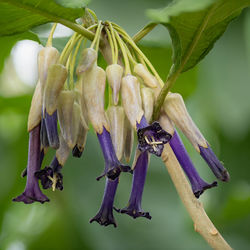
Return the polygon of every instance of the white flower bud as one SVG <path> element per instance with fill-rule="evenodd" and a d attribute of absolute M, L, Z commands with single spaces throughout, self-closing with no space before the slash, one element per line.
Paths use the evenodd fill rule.
<path fill-rule="evenodd" d="M 200 152 L 199 147 L 199 145 L 204 147 L 207 148 L 207 143 L 205 139 L 193 121 L 188 112 L 186 108 L 185 104 L 181 95 L 176 93 L 169 93 L 166 98 L 164 104 L 164 109 L 167 114 L 169 117 L 175 124 L 185 135 L 190 141 L 197 151 Z"/>
<path fill-rule="evenodd" d="M 31 104 L 28 119 L 28 132 L 29 132 L 39 124 L 41 120 L 42 103 L 41 88 L 41 84 L 39 80 L 38 82 L 33 95 Z"/>
<path fill-rule="evenodd" d="M 119 100 L 119 94 L 121 82 L 123 74 L 123 67 L 118 64 L 111 64 L 113 65 L 109 65 L 106 69 L 106 72 L 109 84 L 112 89 L 113 93 L 113 101 L 115 105 L 117 105 Z"/>
<path fill-rule="evenodd" d="M 144 113 L 142 109 L 142 102 L 140 92 L 140 84 L 138 80 L 135 76 L 129 74 L 122 78 L 122 88 L 121 86 L 122 101 L 125 112 L 130 122 L 134 129 L 136 129 L 136 124 L 140 122 L 142 117 Z"/>
<path fill-rule="evenodd" d="M 164 111 L 163 110 L 160 114 L 159 118 L 159 122 L 163 130 L 164 130 L 170 134 L 173 135 L 175 131 L 174 125 L 173 123 Z"/>
<path fill-rule="evenodd" d="M 134 140 L 134 130 L 126 116 L 125 115 L 124 126 L 124 157 L 127 163 L 128 162 L 129 162 L 131 157 L 133 148 Z"/>
<path fill-rule="evenodd" d="M 100 135 L 103 131 L 103 125 L 109 132 L 109 125 L 107 120 L 106 117 L 104 109 L 104 100 L 105 96 L 104 96 L 106 80 L 106 75 L 105 71 L 101 68 L 97 66 L 93 66 L 90 70 L 86 71 L 82 76 L 82 93 L 84 101 L 86 105 L 88 116 L 88 118 L 91 122 L 95 130 Z"/>
<path fill-rule="evenodd" d="M 68 146 L 61 133 L 59 136 L 60 145 L 59 149 L 56 150 L 56 156 L 60 165 L 63 166 L 64 166 L 65 163 L 68 157 L 71 150 Z"/>
<path fill-rule="evenodd" d="M 87 48 L 83 50 L 82 53 L 79 63 L 79 64 L 76 70 L 77 75 L 81 74 L 86 71 L 90 69 L 90 68 L 94 66 L 97 60 L 97 53 L 94 49 L 90 48 Z"/>
<path fill-rule="evenodd" d="M 151 88 L 156 88 L 157 86 L 157 81 L 155 77 L 151 74 L 143 64 L 136 64 L 134 67 L 134 71 L 136 75 L 142 78 L 145 85 Z"/>
<path fill-rule="evenodd" d="M 58 118 L 61 130 L 62 135 L 64 139 L 67 143 L 70 148 L 73 148 L 75 145 L 78 132 L 79 125 L 80 119 L 80 108 L 78 103 L 77 105 L 74 103 L 75 99 L 75 93 L 74 91 L 64 90 L 66 91 L 61 91 L 61 92 L 58 99 Z"/>
<path fill-rule="evenodd" d="M 63 65 L 59 64 L 53 64 L 55 65 L 51 65 L 48 71 L 48 74 L 45 87 L 43 99 L 44 104 L 42 105 L 46 108 L 47 114 L 52 115 L 57 108 L 57 100 L 60 93 L 63 88 L 65 81 L 67 78 L 67 71 L 65 67 Z"/>
<path fill-rule="evenodd" d="M 154 95 L 153 91 L 149 88 L 147 88 L 143 87 L 141 90 L 142 101 L 144 113 L 144 116 L 149 123 L 152 117 L 154 105 Z"/>
<path fill-rule="evenodd" d="M 43 94 L 44 89 L 46 82 L 48 71 L 49 67 L 54 64 L 56 64 L 58 60 L 60 55 L 57 49 L 53 47 L 43 47 L 45 48 L 41 49 L 38 55 L 38 74 L 41 85 L 41 93 Z"/>
<path fill-rule="evenodd" d="M 118 160 L 120 161 L 123 155 L 124 151 L 124 127 L 125 113 L 123 107 L 117 106 L 111 106 L 107 109 L 106 113 L 109 120 L 111 130 L 110 130 L 112 141 Z"/>

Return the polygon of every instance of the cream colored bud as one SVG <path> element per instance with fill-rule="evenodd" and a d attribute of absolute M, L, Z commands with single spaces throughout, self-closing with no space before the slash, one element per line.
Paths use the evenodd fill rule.
<path fill-rule="evenodd" d="M 205 139 L 193 121 L 186 108 L 185 104 L 181 95 L 176 93 L 169 93 L 166 98 L 164 104 L 164 109 L 167 114 L 169 117 L 175 124 L 185 135 L 190 141 L 197 151 L 200 152 L 198 144 L 204 147 L 207 147 L 207 143 Z"/>
<path fill-rule="evenodd" d="M 65 163 L 68 158 L 69 154 L 71 150 L 68 146 L 62 135 L 60 134 L 59 136 L 60 146 L 58 150 L 56 150 L 56 156 L 60 165 L 63 166 L 64 166 Z"/>
<path fill-rule="evenodd" d="M 81 153 L 82 152 L 83 152 L 86 142 L 88 130 L 84 128 L 81 124 L 80 122 L 79 127 L 76 143 L 77 147 Z"/>
<path fill-rule="evenodd" d="M 127 163 L 128 162 L 129 162 L 131 157 L 133 148 L 134 140 L 134 130 L 129 121 L 127 118 L 128 117 L 125 117 L 124 124 L 124 157 Z"/>
<path fill-rule="evenodd" d="M 108 119 L 109 119 L 110 127 L 111 128 L 110 131 L 113 145 L 115 149 L 116 155 L 119 161 L 121 160 L 124 152 L 124 127 L 125 113 L 123 107 L 117 106 L 110 106 L 106 111 Z"/>
<path fill-rule="evenodd" d="M 39 80 L 38 82 L 33 95 L 31 104 L 28 119 L 28 132 L 29 132 L 38 125 L 41 121 L 42 102 L 41 89 L 41 84 Z"/>
<path fill-rule="evenodd" d="M 58 118 L 61 130 L 62 135 L 64 139 L 67 143 L 70 148 L 73 148 L 75 145 L 76 137 L 78 132 L 78 128 L 76 132 L 75 129 L 75 125 L 76 127 L 75 120 L 75 116 L 76 116 L 74 108 L 75 93 L 74 91 L 64 90 L 63 92 L 62 90 L 58 98 L 58 110 L 57 108 L 58 114 Z M 78 114 L 78 122 L 77 126 L 79 126 L 80 109 L 79 107 Z"/>
<path fill-rule="evenodd" d="M 173 123 L 164 111 L 161 111 L 159 118 L 159 122 L 163 130 L 164 130 L 170 134 L 173 135 L 175 131 L 174 125 Z"/>
<path fill-rule="evenodd" d="M 79 63 L 79 64 L 76 70 L 77 75 L 81 74 L 86 71 L 90 69 L 96 63 L 97 59 L 97 53 L 94 49 L 90 48 L 87 48 L 83 50 Z"/>
<path fill-rule="evenodd" d="M 49 67 L 54 64 L 56 64 L 59 58 L 60 54 L 56 48 L 52 47 L 48 46 L 50 47 L 45 47 L 42 49 L 40 51 L 38 55 L 38 74 L 41 85 L 41 87 L 42 93 L 43 93 L 46 82 L 48 71 Z"/>
<path fill-rule="evenodd" d="M 109 125 L 107 120 L 106 117 L 104 109 L 104 100 L 105 96 L 104 96 L 106 80 L 106 75 L 105 71 L 101 68 L 97 66 L 93 66 L 92 68 L 84 73 L 82 77 L 82 93 L 84 101 L 83 103 L 82 101 L 82 111 L 84 109 L 83 105 L 86 104 L 86 106 L 88 117 L 94 128 L 97 133 L 100 134 L 103 132 L 103 125 L 109 132 Z"/>
<path fill-rule="evenodd" d="M 67 78 L 67 71 L 65 67 L 63 65 L 59 64 L 55 64 L 51 66 L 50 67 L 48 71 L 48 76 L 46 82 L 44 94 L 43 99 L 44 105 L 42 105 L 46 108 L 47 114 L 52 115 L 57 108 L 57 100 L 60 93 L 63 88 L 65 81 Z"/>
<path fill-rule="evenodd" d="M 106 69 L 106 72 L 108 80 L 108 84 L 109 82 L 111 89 L 112 87 L 113 95 L 113 101 L 115 105 L 117 105 L 119 100 L 119 94 L 121 83 L 122 78 L 123 74 L 123 67 L 118 64 L 111 64 L 113 65 L 109 65 Z"/>
<path fill-rule="evenodd" d="M 134 129 L 136 129 L 136 123 L 140 123 L 142 117 L 144 113 L 142 109 L 142 102 L 140 92 L 140 84 L 138 80 L 135 76 L 128 74 L 122 78 L 122 88 L 121 86 L 122 101 L 125 112 L 130 122 Z"/>
<path fill-rule="evenodd" d="M 145 85 L 151 88 L 156 88 L 157 86 L 157 81 L 155 77 L 151 74 L 143 64 L 136 64 L 134 67 L 134 71 L 136 75 L 142 78 Z"/>
<path fill-rule="evenodd" d="M 142 102 L 143 106 L 144 114 L 145 117 L 148 122 L 149 123 L 152 117 L 154 105 L 154 95 L 153 91 L 149 88 L 147 88 L 143 87 L 141 90 Z"/>

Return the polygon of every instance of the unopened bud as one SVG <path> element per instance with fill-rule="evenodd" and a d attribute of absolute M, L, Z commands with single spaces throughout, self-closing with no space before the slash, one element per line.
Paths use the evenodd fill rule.
<path fill-rule="evenodd" d="M 157 86 L 157 81 L 155 77 L 151 74 L 143 64 L 136 64 L 134 68 L 134 70 L 135 74 L 142 78 L 145 85 L 151 88 L 156 88 Z"/>
<path fill-rule="evenodd" d="M 60 145 L 59 149 L 56 152 L 56 156 L 60 165 L 63 166 L 64 166 L 65 163 L 69 155 L 70 151 L 70 149 L 67 144 L 62 135 L 62 133 L 59 137 Z"/>
<path fill-rule="evenodd" d="M 98 134 L 102 134 L 103 130 L 103 126 L 104 127 L 109 131 L 109 125 L 106 118 L 104 108 L 104 96 L 106 80 L 106 75 L 105 71 L 101 68 L 97 66 L 93 66 L 90 70 L 85 72 L 82 77 L 82 94 L 86 105 L 88 116 L 88 118 L 91 122 L 95 130 Z"/>
<path fill-rule="evenodd" d="M 132 154 L 134 139 L 134 130 L 126 116 L 125 115 L 124 126 L 124 157 L 127 163 L 128 161 L 129 163 Z"/>
<path fill-rule="evenodd" d="M 174 125 L 173 122 L 172 122 L 164 111 L 163 110 L 160 114 L 159 118 L 159 122 L 163 130 L 167 132 L 173 136 L 173 135 L 175 131 Z"/>
<path fill-rule="evenodd" d="M 186 108 L 185 104 L 181 95 L 176 93 L 169 93 L 166 98 L 164 104 L 164 109 L 167 114 L 169 117 L 175 124 L 185 135 L 190 141 L 197 151 L 200 152 L 199 145 L 206 148 L 207 147 L 207 143 L 205 139 L 193 121 Z"/>
<path fill-rule="evenodd" d="M 129 74 L 122 78 L 122 88 L 121 86 L 122 101 L 125 112 L 130 122 L 134 129 L 136 129 L 136 124 L 140 122 L 143 115 L 141 95 L 140 94 L 140 84 L 138 80 L 135 76 Z"/>
<path fill-rule="evenodd" d="M 75 93 L 74 91 L 62 91 L 59 96 L 58 101 L 58 117 L 62 135 L 64 139 L 67 143 L 70 148 L 73 148 L 75 145 L 77 131 L 75 131 L 75 116 L 76 116 L 74 107 Z M 80 126 L 79 125 L 80 107 L 78 110 L 78 125 L 76 126 Z"/>
<path fill-rule="evenodd" d="M 55 64 L 51 66 L 50 67 L 48 71 L 48 75 L 45 88 L 43 100 L 44 101 L 44 105 L 48 114 L 52 115 L 57 108 L 57 100 L 60 93 L 64 85 L 65 81 L 67 78 L 67 71 L 65 67 L 63 65 L 59 64 Z"/>
<path fill-rule="evenodd" d="M 83 50 L 82 53 L 79 63 L 79 64 L 76 70 L 77 75 L 78 75 L 88 70 L 94 65 L 97 60 L 97 53 L 94 49 L 90 48 L 87 48 Z"/>
<path fill-rule="evenodd" d="M 41 83 L 41 88 L 42 92 L 41 92 L 43 95 L 43 92 L 46 82 L 48 71 L 49 67 L 54 64 L 56 64 L 58 60 L 60 55 L 57 49 L 53 47 L 49 46 L 50 47 L 45 47 L 42 49 L 40 51 L 38 55 L 38 73 L 39 79 Z"/>
<path fill-rule="evenodd" d="M 42 102 L 41 93 L 41 84 L 39 80 L 38 82 L 33 95 L 31 104 L 28 119 L 28 132 L 29 132 L 38 125 L 41 121 Z"/>
<path fill-rule="evenodd" d="M 147 88 L 143 87 L 141 90 L 142 101 L 144 113 L 144 116 L 149 123 L 152 117 L 154 105 L 154 95 L 153 91 L 149 88 Z"/>
<path fill-rule="evenodd" d="M 117 106 L 110 106 L 106 112 L 110 123 L 111 130 L 110 130 L 112 141 L 118 160 L 120 161 L 123 155 L 124 151 L 124 127 L 125 113 L 123 107 Z"/>
<path fill-rule="evenodd" d="M 109 65 L 106 69 L 106 72 L 108 80 L 109 83 L 112 89 L 113 93 L 113 101 L 115 105 L 117 105 L 119 100 L 119 94 L 121 82 L 123 74 L 123 67 L 118 64 L 111 64 L 113 65 Z"/>

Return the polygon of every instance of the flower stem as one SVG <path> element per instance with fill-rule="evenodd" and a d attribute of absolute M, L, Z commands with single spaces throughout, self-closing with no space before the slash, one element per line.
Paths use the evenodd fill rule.
<path fill-rule="evenodd" d="M 157 25 L 157 23 L 150 23 L 148 24 L 135 34 L 132 38 L 135 43 L 139 42 L 141 39 L 154 29 Z"/>
<path fill-rule="evenodd" d="M 194 223 L 194 230 L 200 234 L 208 243 L 213 249 L 222 250 L 232 250 L 232 249 L 215 227 L 207 215 L 205 211 L 201 202 L 196 199 L 186 178 L 182 170 L 176 157 L 169 144 L 166 144 L 163 151 L 162 155 L 162 159 L 169 173 L 172 180 L 183 203 L 192 219 Z"/>
<path fill-rule="evenodd" d="M 54 23 L 50 32 L 46 45 L 46 47 L 51 47 L 52 45 L 53 36 L 57 25 L 57 23 Z"/>

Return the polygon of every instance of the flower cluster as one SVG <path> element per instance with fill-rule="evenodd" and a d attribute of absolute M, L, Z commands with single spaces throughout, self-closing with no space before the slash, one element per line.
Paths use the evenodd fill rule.
<path fill-rule="evenodd" d="M 108 22 L 93 23 L 89 28 L 95 30 L 95 37 L 90 47 L 84 47 L 84 40 L 82 36 L 76 33 L 71 37 L 61 54 L 51 45 L 51 35 L 46 46 L 40 52 L 38 58 L 39 79 L 32 100 L 28 121 L 29 142 L 28 163 L 23 175 L 28 177 L 24 192 L 13 200 L 23 202 L 27 204 L 37 201 L 43 203 L 50 200 L 42 192 L 39 186 L 39 179 L 43 189 L 63 189 L 63 180 L 62 169 L 70 153 L 75 157 L 81 157 L 86 141 L 87 133 L 91 124 L 97 136 L 103 154 L 105 166 L 102 173 L 97 179 L 106 178 L 105 190 L 100 210 L 89 222 L 95 221 L 104 226 L 111 224 L 116 225 L 113 213 L 114 207 L 114 200 L 121 173 L 126 172 L 133 174 L 131 193 L 127 206 L 121 209 L 114 208 L 117 212 L 126 214 L 134 218 L 141 217 L 151 219 L 149 212 L 144 212 L 141 207 L 142 197 L 150 157 L 151 153 L 160 157 L 166 143 L 170 143 L 172 149 L 189 180 L 194 194 L 198 198 L 206 189 L 216 186 L 217 182 L 210 184 L 204 181 L 197 172 L 176 130 L 175 126 L 183 132 L 198 152 L 205 160 L 217 178 L 223 181 L 229 181 L 228 173 L 211 149 L 208 143 L 195 125 L 187 111 L 182 98 L 179 94 L 169 93 L 166 98 L 158 121 L 151 122 L 154 104 L 162 86 L 162 81 L 150 62 L 125 31 L 116 24 Z M 49 148 L 56 150 L 55 155 L 50 165 L 42 168 L 43 159 Z M 105 70 L 97 65 L 98 51 L 102 53 L 108 64 Z M 132 167 L 128 166 L 133 151 L 134 133 L 137 132 L 137 146 Z M 104 44 L 99 47 L 100 37 L 102 37 Z M 80 48 L 82 49 L 79 61 L 77 55 Z M 110 94 L 105 100 L 105 92 Z"/>

